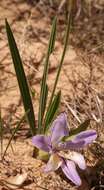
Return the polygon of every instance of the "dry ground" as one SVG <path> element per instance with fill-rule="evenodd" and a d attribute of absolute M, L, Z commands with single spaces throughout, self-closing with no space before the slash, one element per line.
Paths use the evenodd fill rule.
<path fill-rule="evenodd" d="M 74 21 L 70 38 L 70 44 L 68 47 L 63 67 L 57 89 L 62 89 L 62 99 L 60 107 L 60 111 L 66 111 L 68 114 L 71 127 L 76 127 L 78 123 L 77 119 L 71 112 L 70 107 L 76 112 L 81 121 L 83 121 L 89 117 L 94 119 L 91 123 L 91 128 L 95 128 L 98 132 L 99 138 L 95 145 L 91 146 L 88 150 L 84 151 L 85 156 L 89 167 L 86 172 L 82 174 L 83 183 L 79 190 L 98 189 L 104 188 L 104 165 L 102 164 L 104 155 L 104 131 L 103 127 L 104 119 L 103 120 L 104 112 L 104 52 L 103 54 L 104 46 L 104 10 L 95 8 L 91 12 L 92 15 L 85 15 L 87 14 L 80 15 L 78 19 Z M 43 68 L 43 61 L 47 47 L 52 18 L 54 16 L 56 7 L 50 7 L 49 4 L 39 3 L 30 4 L 29 1 L 21 0 L 1 0 L 0 3 L 0 105 L 5 128 L 4 150 L 10 135 L 10 128 L 15 127 L 16 122 L 20 119 L 23 112 L 23 108 L 16 78 L 9 51 L 5 29 L 5 18 L 7 18 L 13 30 L 22 58 L 23 62 L 30 86 L 35 95 L 33 99 L 35 112 L 37 119 L 38 104 L 38 100 L 40 88 L 40 84 Z M 41 167 L 45 164 L 40 161 L 33 158 L 33 148 L 31 144 L 31 138 L 27 138 L 28 125 L 24 124 L 12 143 L 13 147 L 13 152 L 10 147 L 3 163 L 0 163 L 0 189 L 4 190 L 8 189 L 8 185 L 5 181 L 10 177 L 23 173 L 27 173 L 28 175 L 23 186 L 17 189 L 37 190 L 41 189 L 60 190 L 65 190 L 69 189 L 73 190 L 78 189 L 72 185 L 59 173 L 44 174 Z M 62 40 L 64 35 L 65 23 L 65 17 L 61 12 L 58 16 L 58 34 L 54 53 L 51 57 L 48 83 L 51 90 L 56 72 L 63 46 Z"/>

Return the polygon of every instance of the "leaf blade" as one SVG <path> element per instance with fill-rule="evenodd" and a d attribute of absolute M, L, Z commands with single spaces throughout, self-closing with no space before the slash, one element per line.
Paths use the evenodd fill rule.
<path fill-rule="evenodd" d="M 66 31 L 65 42 L 63 51 L 60 62 L 57 73 L 56 78 L 54 84 L 54 85 L 50 99 L 48 106 L 46 116 L 49 111 L 53 100 L 56 88 L 60 74 L 61 70 L 63 64 L 66 51 L 69 37 L 71 22 L 71 9 L 69 15 L 68 19 L 68 23 L 66 29 Z M 45 121 L 46 119 L 47 115 L 46 117 L 45 115 Z"/>
<path fill-rule="evenodd" d="M 2 118 L 1 113 L 1 108 L 0 111 L 0 139 L 1 143 L 0 144 L 1 154 L 1 158 L 2 160 L 3 150 L 3 135 L 4 131 Z"/>
<path fill-rule="evenodd" d="M 71 12 L 68 19 L 67 29 L 66 27 L 66 32 L 65 43 L 62 55 L 58 70 L 54 85 L 53 90 L 50 101 L 51 102 L 53 98 L 57 84 L 61 70 L 63 63 L 66 51 L 68 41 L 69 37 L 70 28 L 71 22 Z"/>
<path fill-rule="evenodd" d="M 18 123 L 16 127 L 9 140 L 5 150 L 3 154 L 2 159 L 3 160 L 9 147 L 14 136 L 19 129 L 22 122 L 23 122 L 27 115 L 29 111 L 27 111 L 22 117 Z"/>
<path fill-rule="evenodd" d="M 43 110 L 43 106 L 45 111 L 46 104 L 45 106 L 46 101 L 45 98 L 47 97 L 45 97 L 46 95 L 46 82 L 48 74 L 49 64 L 49 60 L 50 56 L 53 51 L 55 43 L 56 31 L 57 18 L 55 17 L 53 21 L 51 32 L 49 42 L 47 53 L 45 62 L 44 67 L 43 75 L 42 79 L 41 88 L 40 96 L 39 105 L 38 122 L 38 132 L 41 133 L 42 131 L 42 123 L 44 115 Z"/>
<path fill-rule="evenodd" d="M 51 105 L 49 109 L 49 112 L 46 113 L 45 121 L 44 126 L 44 133 L 49 129 L 49 125 L 52 121 L 59 107 L 60 102 L 61 98 L 61 91 L 59 91 L 56 96 L 55 96 Z"/>
<path fill-rule="evenodd" d="M 64 137 L 62 140 L 62 141 L 66 141 L 71 140 L 79 133 L 85 131 L 88 127 L 90 123 L 90 119 L 85 120 L 83 123 L 80 124 L 78 128 L 75 129 L 70 131 L 70 133 L 68 137 Z"/>
<path fill-rule="evenodd" d="M 15 37 L 14 39 L 13 33 L 11 29 L 7 20 L 5 20 L 7 36 L 8 40 L 8 42 L 11 54 L 13 63 L 14 65 L 15 70 L 18 83 L 20 91 L 22 98 L 25 111 L 25 112 L 28 110 L 31 110 L 29 111 L 27 116 L 30 127 L 30 128 L 33 136 L 36 132 L 35 129 L 35 118 L 32 102 L 30 94 L 28 85 L 26 77 L 22 63 L 22 61 L 20 56 L 19 51 L 16 44 Z"/>

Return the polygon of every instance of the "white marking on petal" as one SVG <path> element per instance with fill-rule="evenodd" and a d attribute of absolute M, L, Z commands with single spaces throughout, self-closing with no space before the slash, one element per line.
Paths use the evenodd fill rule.
<path fill-rule="evenodd" d="M 70 157 L 70 159 L 76 163 L 79 167 L 80 169 L 85 170 L 86 169 L 86 165 L 85 160 L 82 154 L 75 152 L 71 152 Z"/>
<path fill-rule="evenodd" d="M 62 164 L 63 160 L 62 161 L 61 157 L 56 154 L 52 154 L 50 157 L 50 158 L 47 164 L 45 169 L 43 170 L 46 172 L 54 171 L 58 169 Z"/>

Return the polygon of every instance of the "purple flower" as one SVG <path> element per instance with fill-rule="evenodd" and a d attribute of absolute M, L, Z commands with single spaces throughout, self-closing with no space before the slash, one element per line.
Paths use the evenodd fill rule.
<path fill-rule="evenodd" d="M 38 148 L 49 153 L 50 155 L 50 157 L 45 169 L 46 172 L 54 171 L 61 167 L 63 172 L 64 172 L 68 179 L 69 179 L 78 186 L 82 185 L 81 184 L 81 180 L 78 174 L 76 169 L 76 165 L 78 165 L 79 168 L 83 170 L 86 168 L 86 164 L 84 158 L 80 153 L 76 152 L 77 151 L 82 148 L 91 143 L 96 139 L 97 135 L 95 130 L 89 130 L 82 132 L 81 132 L 75 136 L 72 140 L 69 140 L 64 142 L 63 143 L 62 138 L 69 135 L 69 130 L 67 124 L 67 117 L 65 113 L 61 113 L 53 123 L 50 129 L 50 135 L 46 136 L 47 135 L 37 135 L 32 138 L 32 143 Z M 67 152 L 68 150 L 68 154 Z"/>

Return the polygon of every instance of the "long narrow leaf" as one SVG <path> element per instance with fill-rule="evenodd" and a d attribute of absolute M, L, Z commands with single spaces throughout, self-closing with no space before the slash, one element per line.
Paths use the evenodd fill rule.
<path fill-rule="evenodd" d="M 45 88 L 45 92 L 44 99 L 44 103 L 42 109 L 42 118 L 43 118 L 46 106 L 48 94 L 48 85 L 46 83 Z"/>
<path fill-rule="evenodd" d="M 88 127 L 90 123 L 90 119 L 85 120 L 83 123 L 82 122 L 79 126 L 79 127 L 75 129 L 70 131 L 70 133 L 68 137 L 64 137 L 63 140 L 63 141 L 67 141 L 72 139 L 79 133 L 85 131 Z"/>
<path fill-rule="evenodd" d="M 10 145 L 12 140 L 13 140 L 13 139 L 15 135 L 18 131 L 21 125 L 21 124 L 25 119 L 29 111 L 27 111 L 20 120 L 17 125 L 13 133 L 12 134 L 12 135 L 9 140 L 3 155 L 2 157 L 2 161 L 3 160 Z"/>
<path fill-rule="evenodd" d="M 33 108 L 32 102 L 29 90 L 28 85 L 25 74 L 23 67 L 21 58 L 19 52 L 19 51 L 16 44 L 12 31 L 6 19 L 6 29 L 8 40 L 9 45 L 12 58 L 16 74 L 16 75 L 18 82 L 22 98 L 24 106 L 25 112 L 28 110 L 30 110 L 27 116 L 29 124 L 31 129 L 32 134 L 33 136 L 36 132 L 35 127 L 35 118 Z"/>
<path fill-rule="evenodd" d="M 70 131 L 70 136 L 75 135 L 81 132 L 86 130 L 88 127 L 90 123 L 90 119 L 85 120 L 83 123 L 80 124 L 78 128 L 75 129 Z"/>
<path fill-rule="evenodd" d="M 65 42 L 63 51 L 61 59 L 57 73 L 54 85 L 50 100 L 48 105 L 47 112 L 45 118 L 45 123 L 46 125 L 47 116 L 50 110 L 50 108 L 52 105 L 51 106 L 54 96 L 55 92 L 59 77 L 61 71 L 62 65 L 63 64 L 65 55 L 68 42 L 70 30 L 71 22 L 71 10 L 69 14 L 68 21 L 66 31 Z"/>
<path fill-rule="evenodd" d="M 52 52 L 54 48 L 56 33 L 56 23 L 57 21 L 56 16 L 53 21 L 51 33 L 49 42 L 48 49 L 45 62 L 44 66 L 44 70 L 41 84 L 41 88 L 40 97 L 39 106 L 38 121 L 38 132 L 41 133 L 42 131 L 42 122 L 44 114 L 43 111 L 43 106 L 45 111 L 46 101 L 46 89 L 47 91 L 46 85 L 47 87 L 46 82 L 48 74 L 49 62 L 50 55 Z"/>
<path fill-rule="evenodd" d="M 2 160 L 3 148 L 3 125 L 1 113 L 1 109 L 0 112 L 0 136 L 1 148 L 0 146 L 1 150 L 1 158 Z"/>
<path fill-rule="evenodd" d="M 53 119 L 59 107 L 61 96 L 61 92 L 60 90 L 54 98 L 49 110 L 47 113 L 45 118 L 46 118 L 44 126 L 44 133 L 48 130 L 49 126 Z"/>

